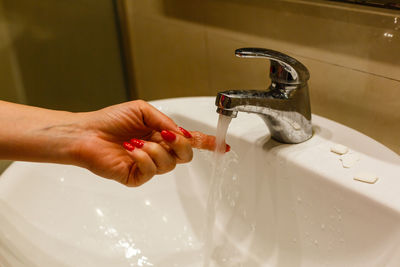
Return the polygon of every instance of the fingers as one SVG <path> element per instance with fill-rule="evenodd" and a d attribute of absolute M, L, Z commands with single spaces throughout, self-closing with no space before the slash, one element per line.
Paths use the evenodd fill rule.
<path fill-rule="evenodd" d="M 134 101 L 138 103 L 140 110 L 143 116 L 143 120 L 146 125 L 151 128 L 159 132 L 166 130 L 173 133 L 180 133 L 176 136 L 181 136 L 181 134 L 188 139 L 190 139 L 191 146 L 194 148 L 203 149 L 214 151 L 216 147 L 216 143 L 215 136 L 208 135 L 197 131 L 192 131 L 190 132 L 182 128 L 177 126 L 173 120 L 161 112 L 151 105 L 144 101 L 140 100 L 138 101 Z M 230 151 L 230 146 L 226 144 L 226 152 Z M 181 148 L 184 148 L 180 146 L 178 152 L 182 152 Z M 178 139 L 177 144 L 181 143 Z"/>
<path fill-rule="evenodd" d="M 214 136 L 208 135 L 201 132 L 195 131 L 191 131 L 192 138 L 190 139 L 191 141 L 191 145 L 193 148 L 204 149 L 208 150 L 213 151 L 216 149 L 216 137 Z M 230 151 L 230 147 L 227 143 L 226 146 L 225 152 L 229 152 Z"/>
<path fill-rule="evenodd" d="M 176 165 L 176 158 L 159 144 L 151 142 L 144 142 L 143 140 L 133 139 L 132 138 L 131 143 L 132 144 L 133 144 L 138 148 L 142 150 L 148 154 L 153 161 L 156 166 L 157 169 L 156 174 L 162 174 L 170 171 L 174 169 Z"/>
<path fill-rule="evenodd" d="M 129 144 L 127 141 L 123 145 L 133 160 L 133 164 L 129 173 L 127 180 L 122 182 L 124 184 L 128 186 L 139 186 L 151 179 L 154 175 L 158 174 L 162 174 L 170 171 L 174 169 L 176 165 L 176 158 L 166 150 L 159 144 L 151 142 L 145 142 L 142 140 L 136 139 L 132 139 Z"/>
<path fill-rule="evenodd" d="M 149 142 L 137 139 L 133 139 L 129 142 L 125 142 L 123 145 L 133 160 L 133 163 L 126 181 L 122 181 L 122 183 L 128 186 L 139 186 L 151 179 L 154 175 L 168 172 L 174 169 L 177 163 L 185 163 L 191 161 L 193 157 L 193 148 L 205 149 L 214 151 L 216 147 L 216 140 L 215 136 L 208 135 L 197 131 L 190 132 L 178 127 L 179 133 L 173 132 L 168 130 L 164 130 L 154 133 Z M 230 149 L 229 145 L 226 145 L 226 151 L 227 153 Z"/>
<path fill-rule="evenodd" d="M 198 131 L 188 131 L 182 128 L 183 127 L 178 127 L 180 131 L 180 135 L 186 137 L 186 140 L 190 142 L 192 148 L 203 149 L 213 151 L 216 149 L 216 137 L 211 135 L 208 135 Z M 156 132 L 155 132 L 151 138 L 152 141 L 159 143 L 164 140 L 160 133 Z M 230 151 L 230 147 L 227 143 L 226 145 L 225 152 L 229 152 Z"/>
<path fill-rule="evenodd" d="M 191 142 L 189 141 L 191 138 L 166 130 L 162 130 L 164 131 L 161 131 L 161 136 L 168 146 L 171 148 L 175 155 L 177 163 L 185 163 L 191 161 L 193 157 L 193 153 L 192 149 Z"/>
<path fill-rule="evenodd" d="M 148 154 L 144 151 L 140 149 L 136 149 L 132 144 L 125 142 L 123 145 L 128 152 L 130 156 L 133 160 L 133 164 L 132 164 L 128 175 L 125 181 L 119 181 L 129 187 L 135 187 L 139 186 L 143 184 L 149 180 L 157 173 L 157 169 L 156 165 Z"/>
<path fill-rule="evenodd" d="M 178 131 L 178 127 L 173 120 L 163 113 L 151 105 L 144 101 L 140 100 L 136 101 L 135 102 L 137 103 L 142 114 L 144 124 L 150 128 L 151 128 L 160 132 L 163 130 Z"/>

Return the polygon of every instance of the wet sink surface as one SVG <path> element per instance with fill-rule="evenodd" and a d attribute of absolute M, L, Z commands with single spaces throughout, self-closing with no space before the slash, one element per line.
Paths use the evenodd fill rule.
<path fill-rule="evenodd" d="M 213 261 L 218 266 L 400 266 L 400 157 L 396 154 L 373 140 L 353 130 L 318 116 L 313 116 L 314 136 L 305 143 L 294 145 L 280 144 L 269 138 L 265 124 L 255 115 L 239 114 L 229 128 L 227 140 L 233 149 L 226 157 L 226 171 L 221 178 L 220 197 L 218 206 L 216 242 L 211 246 Z M 178 166 L 172 173 L 158 176 L 140 188 L 126 188 L 112 181 L 100 178 L 86 170 L 77 167 L 53 164 L 16 162 L 0 177 L 0 266 L 202 266 L 203 246 L 207 213 L 206 209 L 213 158 L 211 152 L 197 151 L 191 164 Z M 191 130 L 201 130 L 214 135 L 217 121 L 213 97 L 159 100 L 151 103 L 176 120 L 179 125 Z M 329 151 L 333 143 L 340 143 L 349 147 L 351 152 L 359 155 L 359 160 L 352 168 L 343 168 L 338 155 Z M 365 184 L 352 179 L 360 171 L 374 172 L 380 178 L 376 184 Z"/>

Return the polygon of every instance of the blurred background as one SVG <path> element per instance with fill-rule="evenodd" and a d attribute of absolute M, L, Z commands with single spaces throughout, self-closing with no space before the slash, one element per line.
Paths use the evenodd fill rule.
<path fill-rule="evenodd" d="M 75 111 L 93 110 L 117 103 L 138 98 L 148 100 L 175 97 L 207 95 L 215 96 L 218 91 L 230 89 L 266 89 L 269 84 L 269 63 L 264 60 L 234 58 L 234 49 L 247 46 L 269 48 L 292 55 L 307 66 L 311 74 L 309 83 L 313 113 L 332 119 L 355 129 L 375 139 L 400 154 L 400 9 L 388 9 L 322 0 L 219 0 L 49 0 L 34 1 L 23 0 L 0 0 L 0 99 L 48 108 Z"/>
<path fill-rule="evenodd" d="M 66 1 L 42 0 L 38 1 L 22 0 L 0 0 L 0 99 L 8 101 L 55 109 L 75 111 L 86 111 L 93 110 L 128 100 L 129 94 L 125 83 L 122 52 L 119 40 L 119 29 L 117 25 L 117 15 L 114 1 L 108 0 L 82 0 Z M 0 161 L 0 171 L 8 165 L 9 161 Z"/>

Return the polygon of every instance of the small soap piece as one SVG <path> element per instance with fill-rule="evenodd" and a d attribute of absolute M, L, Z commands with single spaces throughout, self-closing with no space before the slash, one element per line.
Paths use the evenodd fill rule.
<path fill-rule="evenodd" d="M 345 146 L 340 144 L 333 144 L 335 145 L 331 146 L 331 152 L 333 152 L 340 155 L 346 154 L 348 151 L 348 147 Z"/>
<path fill-rule="evenodd" d="M 349 153 L 349 154 L 342 155 L 341 154 L 340 159 L 342 163 L 342 166 L 345 168 L 350 168 L 354 166 L 356 162 L 358 162 L 360 158 L 358 154 L 353 153 Z"/>
<path fill-rule="evenodd" d="M 373 184 L 377 182 L 379 178 L 374 174 L 366 172 L 362 172 L 356 175 L 355 175 L 353 179 L 358 181 L 366 183 Z"/>

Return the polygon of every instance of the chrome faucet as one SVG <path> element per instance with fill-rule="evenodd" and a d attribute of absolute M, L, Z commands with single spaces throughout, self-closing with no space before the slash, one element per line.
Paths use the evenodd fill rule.
<path fill-rule="evenodd" d="M 217 113 L 236 118 L 238 111 L 258 114 L 263 119 L 270 131 L 272 138 L 280 142 L 287 143 L 300 143 L 305 141 L 312 137 L 311 113 L 309 95 L 307 82 L 310 76 L 306 67 L 294 58 L 279 52 L 271 50 L 259 48 L 242 48 L 235 51 L 236 56 L 244 58 L 266 58 L 271 61 L 270 68 L 270 72 L 271 84 L 268 90 L 231 90 L 219 92 L 216 98 Z"/>

